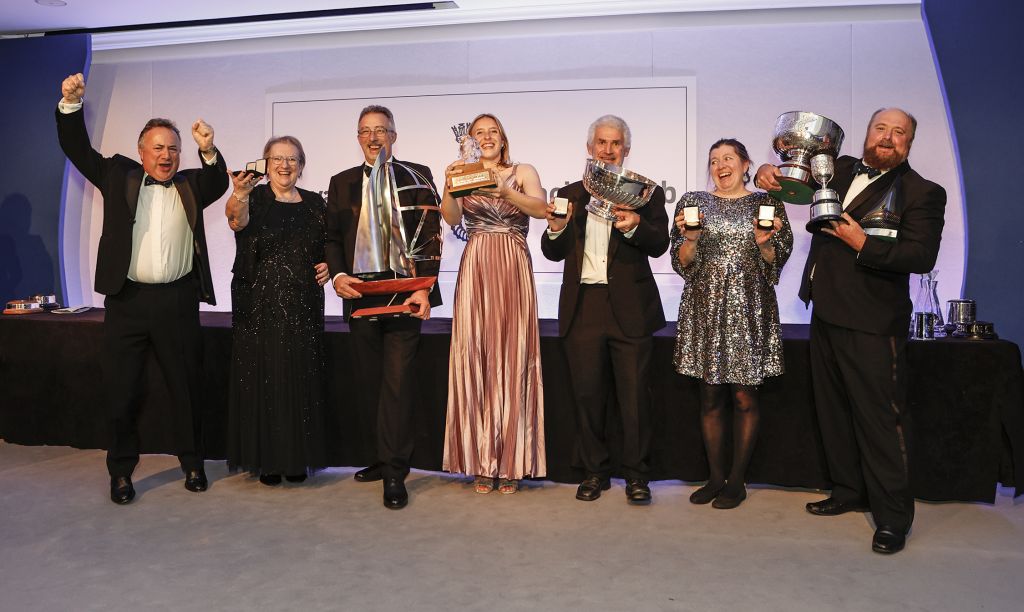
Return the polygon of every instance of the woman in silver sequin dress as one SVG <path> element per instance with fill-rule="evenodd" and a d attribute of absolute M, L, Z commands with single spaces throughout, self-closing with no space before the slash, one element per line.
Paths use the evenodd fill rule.
<path fill-rule="evenodd" d="M 778 307 L 774 287 L 792 250 L 792 232 L 782 203 L 761 192 L 754 193 L 746 189 L 751 161 L 745 147 L 733 138 L 716 141 L 709 151 L 708 169 L 715 186 L 714 191 L 684 193 L 677 206 L 672 236 L 673 267 L 686 281 L 679 308 L 674 366 L 679 373 L 700 379 L 701 425 L 710 471 L 708 483 L 694 492 L 689 501 L 698 504 L 713 502 L 714 507 L 726 509 L 738 506 L 746 497 L 744 476 L 757 436 L 759 418 L 758 387 L 764 378 L 783 374 L 783 354 Z M 733 408 L 733 457 L 728 479 L 725 474 L 724 439 L 727 398 L 731 395 Z M 699 206 L 703 228 L 697 231 L 684 228 L 683 207 Z M 775 215 L 772 229 L 758 229 L 756 222 L 760 205 L 774 205 Z"/>

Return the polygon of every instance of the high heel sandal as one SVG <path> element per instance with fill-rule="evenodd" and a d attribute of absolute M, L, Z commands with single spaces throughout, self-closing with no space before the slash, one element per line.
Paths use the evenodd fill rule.
<path fill-rule="evenodd" d="M 498 489 L 501 494 L 509 495 L 516 493 L 519 489 L 519 481 L 514 479 L 501 479 Z"/>
<path fill-rule="evenodd" d="M 495 489 L 495 479 L 489 477 L 477 476 L 474 481 L 474 492 L 481 494 L 486 494 Z"/>

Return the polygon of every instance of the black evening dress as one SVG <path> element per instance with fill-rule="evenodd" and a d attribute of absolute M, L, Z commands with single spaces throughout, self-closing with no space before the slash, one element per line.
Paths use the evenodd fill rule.
<path fill-rule="evenodd" d="M 315 279 L 314 265 L 325 260 L 325 201 L 316 193 L 300 189 L 301 203 L 277 202 L 270 187 L 261 184 L 250 193 L 250 223 L 236 234 L 236 252 L 231 289 L 233 340 L 229 395 L 228 464 L 231 470 L 243 469 L 254 474 L 301 475 L 325 465 L 324 394 L 325 361 L 322 340 L 324 325 L 324 291 Z"/>

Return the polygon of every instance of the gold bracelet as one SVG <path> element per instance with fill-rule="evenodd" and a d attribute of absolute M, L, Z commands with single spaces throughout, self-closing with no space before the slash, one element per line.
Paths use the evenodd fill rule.
<path fill-rule="evenodd" d="M 236 201 L 240 203 L 247 204 L 249 200 L 248 194 L 244 199 L 239 198 L 237 194 L 233 192 L 232 195 L 236 200 Z"/>

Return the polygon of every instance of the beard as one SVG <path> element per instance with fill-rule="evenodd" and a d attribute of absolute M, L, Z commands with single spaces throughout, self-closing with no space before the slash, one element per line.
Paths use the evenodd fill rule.
<path fill-rule="evenodd" d="M 863 153 L 863 162 L 870 167 L 880 170 L 889 170 L 901 164 L 905 159 L 905 157 L 901 157 L 892 146 L 891 140 L 883 140 L 870 147 L 865 145 Z"/>

